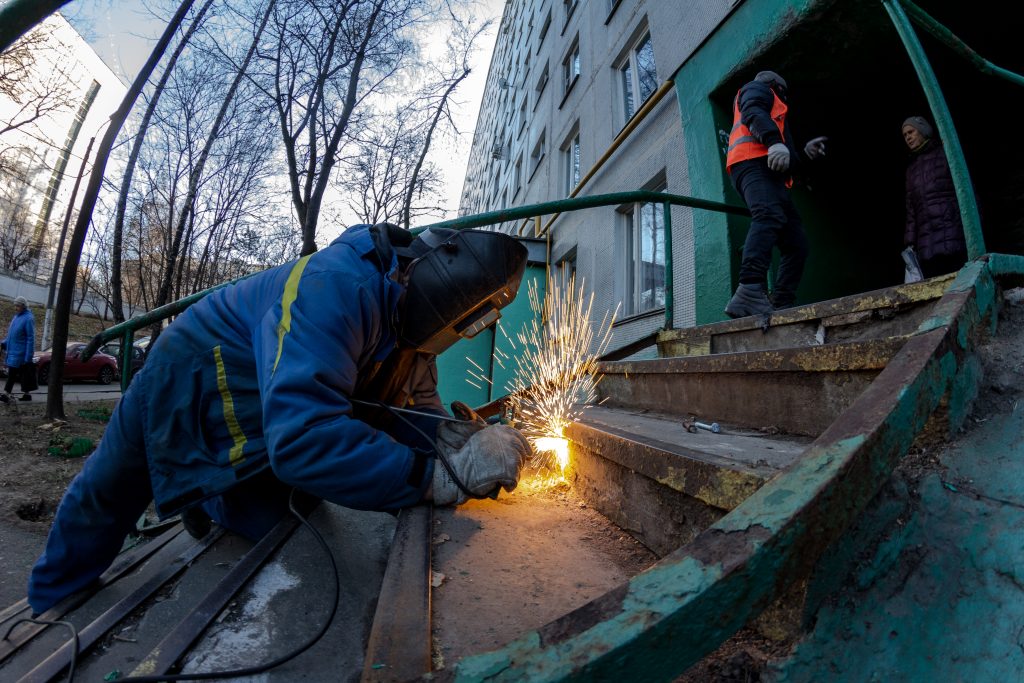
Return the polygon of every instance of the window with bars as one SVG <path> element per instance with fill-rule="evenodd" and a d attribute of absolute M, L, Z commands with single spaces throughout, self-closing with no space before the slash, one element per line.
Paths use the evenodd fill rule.
<path fill-rule="evenodd" d="M 623 104 L 624 116 L 626 122 L 635 114 L 637 110 L 656 90 L 658 83 L 653 49 L 649 31 L 633 45 L 617 68 Z"/>

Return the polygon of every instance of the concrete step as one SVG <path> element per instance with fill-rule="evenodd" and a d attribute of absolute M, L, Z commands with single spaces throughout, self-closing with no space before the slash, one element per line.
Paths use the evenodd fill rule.
<path fill-rule="evenodd" d="M 574 491 L 587 502 L 660 556 L 679 548 L 731 510 L 796 459 L 811 439 L 803 437 L 769 435 L 723 423 L 720 434 L 707 431 L 689 432 L 680 419 L 633 410 L 589 406 L 580 421 L 569 427 L 566 434 L 571 443 Z"/>
<path fill-rule="evenodd" d="M 753 316 L 695 327 L 659 332 L 657 341 L 660 357 L 676 357 L 811 346 L 858 341 L 911 334 L 930 314 L 934 304 L 955 278 L 955 273 L 916 283 L 901 285 L 784 310 L 768 316 Z"/>
<path fill-rule="evenodd" d="M 601 379 L 598 385 L 598 396 L 604 406 L 683 417 L 694 415 L 704 422 L 715 421 L 749 429 L 816 437 L 862 393 L 906 341 L 906 337 L 889 337 L 880 339 L 794 348 L 636 361 L 605 362 L 600 365 Z"/>

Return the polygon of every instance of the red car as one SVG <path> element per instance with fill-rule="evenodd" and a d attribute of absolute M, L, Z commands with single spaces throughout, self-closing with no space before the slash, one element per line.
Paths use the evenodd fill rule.
<path fill-rule="evenodd" d="M 94 380 L 105 385 L 110 384 L 118 375 L 118 367 L 116 358 L 102 352 L 96 352 L 86 363 L 80 360 L 81 351 L 85 348 L 85 343 L 68 343 L 63 375 L 65 380 Z M 40 385 L 48 384 L 50 371 L 51 349 L 34 354 L 33 359 L 38 369 L 38 380 Z"/>

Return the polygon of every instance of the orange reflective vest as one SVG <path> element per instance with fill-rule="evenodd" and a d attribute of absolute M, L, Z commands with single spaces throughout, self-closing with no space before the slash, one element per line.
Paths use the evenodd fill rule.
<path fill-rule="evenodd" d="M 738 101 L 739 93 L 734 99 L 734 115 L 733 126 L 730 134 L 727 155 L 727 170 L 737 163 L 747 160 L 767 156 L 768 148 L 757 139 L 746 125 L 742 124 Z M 773 92 L 773 104 L 770 116 L 777 126 L 785 142 L 785 117 L 788 110 L 787 105 Z"/>

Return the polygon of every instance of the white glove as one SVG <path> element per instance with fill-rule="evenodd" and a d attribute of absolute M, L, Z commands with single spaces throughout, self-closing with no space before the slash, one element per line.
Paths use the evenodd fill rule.
<path fill-rule="evenodd" d="M 504 425 L 492 425 L 471 435 L 462 448 L 453 452 L 443 443 L 437 443 L 457 477 L 474 496 L 483 497 L 496 493 L 500 487 L 510 492 L 515 489 L 521 470 L 532 451 L 529 441 L 515 429 Z M 462 504 L 470 497 L 459 488 L 442 462 L 436 461 L 432 481 L 432 500 L 437 505 Z"/>
<path fill-rule="evenodd" d="M 771 170 L 779 172 L 786 172 L 790 164 L 790 152 L 787 146 L 783 143 L 775 143 L 768 148 L 767 164 Z"/>
<path fill-rule="evenodd" d="M 463 421 L 457 422 L 446 420 L 441 422 L 436 433 L 437 444 L 444 449 L 445 454 L 457 452 L 464 446 L 470 437 L 488 426 L 485 420 L 464 403 L 456 401 L 452 403 L 452 409 L 456 416 Z"/>
<path fill-rule="evenodd" d="M 805 144 L 804 151 L 807 157 L 812 160 L 815 160 L 825 156 L 826 150 L 826 143 L 828 138 L 824 136 L 820 136 L 812 139 Z"/>

